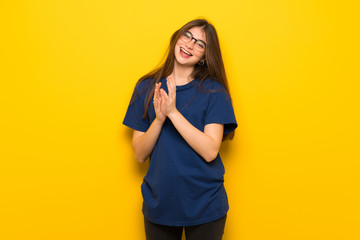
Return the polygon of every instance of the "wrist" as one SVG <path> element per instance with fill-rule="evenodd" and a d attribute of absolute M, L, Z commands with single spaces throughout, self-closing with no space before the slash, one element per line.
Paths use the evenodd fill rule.
<path fill-rule="evenodd" d="M 167 116 L 171 119 L 172 119 L 178 115 L 179 113 L 180 112 L 176 109 L 172 110 L 174 111 L 169 112 Z"/>
<path fill-rule="evenodd" d="M 164 123 L 166 118 L 163 120 L 162 120 L 157 117 L 154 119 L 154 123 L 156 124 L 163 125 L 163 123 Z"/>

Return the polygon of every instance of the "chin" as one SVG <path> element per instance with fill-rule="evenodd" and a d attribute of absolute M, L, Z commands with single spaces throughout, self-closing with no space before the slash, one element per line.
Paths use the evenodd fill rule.
<path fill-rule="evenodd" d="M 193 56 L 192 55 L 191 59 L 184 58 L 180 55 L 179 51 L 180 53 L 180 47 L 178 46 L 176 46 L 174 56 L 175 54 L 175 61 L 181 65 L 188 66 L 193 66 L 191 67 L 195 66 L 198 61 L 200 61 L 200 59 L 196 60 L 195 58 L 197 57 Z"/>
<path fill-rule="evenodd" d="M 188 61 L 188 60 L 183 58 L 180 56 L 175 55 L 175 60 L 178 64 L 186 66 L 195 66 L 197 62 L 195 62 L 192 60 L 193 61 Z"/>
<path fill-rule="evenodd" d="M 181 65 L 184 66 L 185 66 L 193 67 L 197 64 L 195 63 L 184 61 L 180 61 L 182 60 L 178 61 L 176 58 L 175 60 L 176 62 Z"/>

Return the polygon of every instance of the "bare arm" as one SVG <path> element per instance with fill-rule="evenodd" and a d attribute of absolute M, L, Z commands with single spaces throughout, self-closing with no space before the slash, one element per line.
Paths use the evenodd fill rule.
<path fill-rule="evenodd" d="M 157 83 L 155 87 L 154 96 L 154 105 L 156 117 L 146 132 L 142 132 L 140 131 L 134 130 L 132 142 L 132 146 L 134 150 L 136 160 L 142 163 L 149 157 L 156 143 L 161 131 L 164 122 L 166 118 L 166 116 L 161 109 L 162 109 L 165 103 L 161 103 L 160 92 L 161 83 Z"/>
<path fill-rule="evenodd" d="M 142 163 L 147 159 L 153 150 L 154 147 L 161 131 L 161 130 L 163 123 L 157 119 L 155 119 L 152 123 L 148 130 L 145 132 L 134 130 L 132 142 L 132 146 L 134 150 L 136 160 Z"/>
<path fill-rule="evenodd" d="M 175 99 L 176 101 L 176 86 L 173 79 L 170 75 L 168 78 L 167 84 L 169 92 L 168 96 L 163 89 L 160 90 L 161 96 L 161 101 L 166 103 L 165 108 L 165 112 L 175 127 L 188 144 L 201 156 L 206 160 L 204 161 L 210 162 L 215 159 L 218 154 L 222 140 L 224 125 L 215 123 L 206 125 L 203 132 L 199 130 L 190 123 L 187 120 L 176 108 Z"/>
<path fill-rule="evenodd" d="M 223 124 L 217 124 L 215 123 L 206 125 L 203 132 L 199 130 L 186 120 L 186 119 L 180 112 L 176 111 L 168 116 L 171 121 L 175 127 L 188 144 L 201 156 L 206 160 L 204 161 L 210 162 L 214 160 L 217 156 L 219 151 L 222 139 L 223 133 Z"/>

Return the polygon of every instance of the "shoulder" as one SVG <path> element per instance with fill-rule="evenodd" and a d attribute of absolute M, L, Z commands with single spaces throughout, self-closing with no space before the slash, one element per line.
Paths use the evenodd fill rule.
<path fill-rule="evenodd" d="M 225 87 L 220 83 L 214 79 L 212 78 L 208 78 L 203 81 L 202 86 L 205 90 L 211 90 L 209 91 L 213 90 L 218 91 L 220 90 L 221 91 L 225 90 Z"/>
<path fill-rule="evenodd" d="M 141 92 L 149 88 L 149 86 L 150 88 L 152 84 L 154 80 L 155 79 L 148 78 L 141 81 L 138 81 L 135 86 L 135 91 L 140 92 Z"/>
<path fill-rule="evenodd" d="M 208 78 L 203 81 L 201 88 L 204 92 L 209 93 L 212 95 L 222 95 L 227 97 L 228 98 L 230 97 L 228 92 L 224 86 L 219 82 L 212 78 Z"/>
<path fill-rule="evenodd" d="M 136 84 L 133 92 L 134 96 L 146 96 L 151 93 L 152 87 L 153 87 L 155 83 L 155 79 L 149 78 L 142 80 L 137 82 Z"/>
<path fill-rule="evenodd" d="M 137 82 L 134 88 L 131 101 L 133 102 L 140 99 L 140 100 L 144 101 L 151 92 L 151 88 L 153 81 L 153 79 L 145 79 L 141 81 L 139 81 Z"/>

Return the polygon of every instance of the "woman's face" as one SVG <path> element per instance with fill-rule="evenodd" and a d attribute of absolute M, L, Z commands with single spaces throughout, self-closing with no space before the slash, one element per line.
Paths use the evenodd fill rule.
<path fill-rule="evenodd" d="M 182 65 L 191 66 L 195 66 L 199 61 L 203 59 L 205 54 L 206 40 L 206 35 L 201 27 L 195 26 L 197 27 L 190 28 L 185 34 L 185 36 L 180 37 L 177 42 L 175 46 L 175 61 Z"/>

